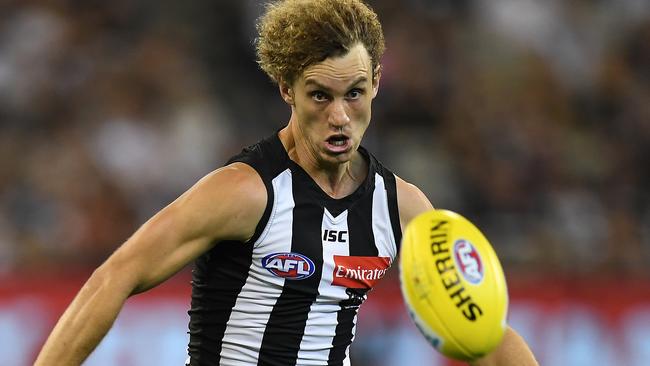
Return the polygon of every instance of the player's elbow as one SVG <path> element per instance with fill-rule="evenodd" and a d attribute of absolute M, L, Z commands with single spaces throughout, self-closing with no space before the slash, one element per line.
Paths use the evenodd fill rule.
<path fill-rule="evenodd" d="M 108 291 L 115 296 L 126 298 L 136 293 L 138 285 L 137 277 L 132 274 L 128 269 L 113 260 L 110 259 L 94 270 L 86 284 L 86 286 L 95 291 Z"/>

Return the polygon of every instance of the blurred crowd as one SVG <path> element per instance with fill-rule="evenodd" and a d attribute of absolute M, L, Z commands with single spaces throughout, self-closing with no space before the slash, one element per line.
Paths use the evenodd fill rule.
<path fill-rule="evenodd" d="M 364 144 L 399 175 L 421 187 L 437 207 L 461 212 L 484 230 L 510 273 L 574 276 L 606 274 L 650 277 L 650 175 L 650 2 L 639 0 L 521 1 L 369 0 L 383 23 L 387 43 L 380 92 L 373 106 L 373 120 Z M 4 0 L 0 2 L 0 275 L 94 268 L 150 216 L 242 148 L 286 124 L 290 113 L 270 80 L 257 67 L 254 54 L 255 20 L 263 8 L 263 1 L 152 1 Z"/>

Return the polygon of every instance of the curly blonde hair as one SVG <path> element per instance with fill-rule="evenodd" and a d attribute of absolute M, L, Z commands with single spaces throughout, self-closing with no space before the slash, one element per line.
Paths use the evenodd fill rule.
<path fill-rule="evenodd" d="M 258 36 L 256 40 L 256 47 L 259 65 L 275 83 L 282 81 L 291 85 L 306 67 L 332 56 L 344 55 L 354 46 L 359 43 L 363 44 L 368 52 L 372 62 L 373 72 L 377 71 L 385 46 L 383 32 L 377 14 L 367 5 L 360 0 L 280 0 L 267 5 L 266 11 L 259 19 L 257 24 Z"/>

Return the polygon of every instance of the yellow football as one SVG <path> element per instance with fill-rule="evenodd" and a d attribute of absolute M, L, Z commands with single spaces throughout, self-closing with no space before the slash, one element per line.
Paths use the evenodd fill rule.
<path fill-rule="evenodd" d="M 432 210 L 419 215 L 410 222 L 404 231 L 400 255 L 400 277 L 402 293 L 409 312 L 416 325 L 428 341 L 445 356 L 460 360 L 475 360 L 491 352 L 500 342 L 505 332 L 508 298 L 505 276 L 497 256 L 487 239 L 473 224 L 459 214 L 446 210 Z"/>

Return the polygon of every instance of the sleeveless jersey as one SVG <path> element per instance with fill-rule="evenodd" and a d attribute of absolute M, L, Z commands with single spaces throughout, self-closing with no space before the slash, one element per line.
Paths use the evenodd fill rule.
<path fill-rule="evenodd" d="M 397 205 L 395 176 L 363 148 L 358 149 L 370 165 L 367 178 L 353 194 L 337 200 L 325 194 L 304 170 L 289 158 L 278 136 L 274 135 L 246 149 L 228 162 L 244 162 L 256 170 L 265 184 L 268 197 L 267 206 L 252 238 L 247 242 L 221 242 L 197 259 L 193 273 L 189 330 L 188 365 L 196 366 L 237 365 L 349 365 L 349 347 L 354 337 L 358 309 L 375 283 L 382 278 L 398 254 L 401 232 Z"/>

